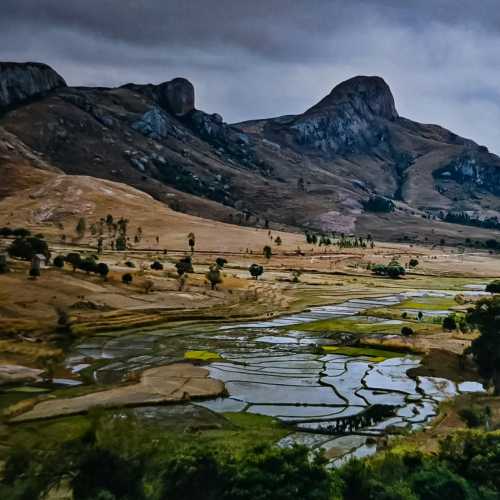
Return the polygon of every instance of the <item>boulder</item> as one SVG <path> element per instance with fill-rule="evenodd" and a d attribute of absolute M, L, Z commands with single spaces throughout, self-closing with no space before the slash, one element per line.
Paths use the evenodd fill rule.
<path fill-rule="evenodd" d="M 0 62 L 0 109 L 10 108 L 18 105 L 58 88 L 65 87 L 66 83 L 60 75 L 47 65 L 39 63 L 24 63 Z"/>
<path fill-rule="evenodd" d="M 189 113 L 195 109 L 195 98 L 193 85 L 186 78 L 176 78 L 168 82 L 163 83 L 158 86 L 159 104 L 176 116 L 183 116 Z"/>

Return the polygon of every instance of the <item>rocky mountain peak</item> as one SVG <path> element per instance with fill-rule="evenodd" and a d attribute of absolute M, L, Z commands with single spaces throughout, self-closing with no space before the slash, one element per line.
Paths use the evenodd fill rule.
<path fill-rule="evenodd" d="M 25 63 L 4 62 L 0 62 L 0 110 L 21 104 L 33 98 L 43 95 L 48 92 L 55 89 L 66 86 L 64 79 L 54 70 L 46 64 L 29 62 Z"/>
<path fill-rule="evenodd" d="M 382 77 L 375 76 L 356 76 L 341 83 L 334 88 L 331 93 L 310 109 L 306 113 L 335 110 L 349 105 L 361 115 L 373 115 L 390 120 L 396 119 L 398 115 L 392 93 L 389 87 Z"/>

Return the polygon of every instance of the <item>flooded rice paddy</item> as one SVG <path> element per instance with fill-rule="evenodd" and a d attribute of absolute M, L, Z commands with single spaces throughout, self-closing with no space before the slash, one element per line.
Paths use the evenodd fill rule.
<path fill-rule="evenodd" d="M 421 428 L 436 414 L 440 402 L 461 393 L 484 390 L 480 384 L 469 382 L 458 384 L 445 379 L 429 377 L 409 378 L 408 370 L 419 365 L 420 358 L 412 355 L 372 356 L 359 355 L 351 356 L 324 352 L 318 347 L 335 342 L 314 332 L 299 331 L 295 326 L 320 320 L 338 318 L 395 325 L 401 321 L 357 315 L 369 309 L 395 306 L 408 299 L 453 296 L 456 292 L 417 291 L 377 298 L 349 300 L 339 305 L 316 307 L 306 312 L 263 321 L 232 325 L 204 325 L 113 334 L 102 334 L 78 344 L 67 357 L 67 365 L 73 372 L 85 374 L 96 382 L 106 384 L 124 380 L 132 373 L 182 358 L 186 351 L 194 349 L 215 352 L 222 358 L 208 366 L 211 376 L 225 382 L 227 397 L 195 403 L 216 413 L 244 412 L 275 417 L 290 427 L 290 434 L 279 443 L 283 446 L 299 443 L 325 450 L 334 463 L 339 463 L 351 456 L 365 456 L 375 451 L 374 437 Z M 438 310 L 423 310 L 424 315 L 440 316 L 449 312 Z M 162 410 L 151 407 L 146 411 L 160 418 Z M 479 290 L 468 290 L 463 294 L 479 294 Z"/>

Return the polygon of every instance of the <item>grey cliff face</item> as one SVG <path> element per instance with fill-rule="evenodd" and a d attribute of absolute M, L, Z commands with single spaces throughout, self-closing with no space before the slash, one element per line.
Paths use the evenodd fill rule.
<path fill-rule="evenodd" d="M 359 76 L 350 79 L 336 86 L 330 94 L 295 120 L 291 127 L 299 144 L 311 148 L 320 150 L 325 153 L 337 153 L 361 150 L 374 147 L 380 144 L 384 138 L 384 121 L 395 121 L 398 117 L 393 97 L 389 87 L 381 77 L 373 77 Z"/>
<path fill-rule="evenodd" d="M 47 65 L 39 63 L 22 63 L 0 62 L 0 109 L 12 107 L 23 103 L 31 99 L 45 94 L 57 88 L 66 87 L 66 83 L 60 75 Z"/>

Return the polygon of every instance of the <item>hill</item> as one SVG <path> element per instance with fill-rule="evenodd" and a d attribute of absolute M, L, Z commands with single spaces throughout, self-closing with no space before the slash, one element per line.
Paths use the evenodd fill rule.
<path fill-rule="evenodd" d="M 268 221 L 281 228 L 308 228 L 349 233 L 369 232 L 378 238 L 438 242 L 442 239 L 464 243 L 465 237 L 481 240 L 498 237 L 500 203 L 500 159 L 486 148 L 436 125 L 424 125 L 399 116 L 389 87 L 380 77 L 358 76 L 336 86 L 330 94 L 302 114 L 228 125 L 218 114 L 208 114 L 196 109 L 194 87 L 189 81 L 179 78 L 157 85 L 128 84 L 118 88 L 71 88 L 52 70 L 44 65 L 0 63 L 0 80 L 8 81 L 8 91 L 0 100 L 0 147 L 5 136 L 10 149 L 0 157 L 0 174 L 5 177 L 0 196 L 5 196 L 31 183 L 21 179 L 35 175 L 29 167 L 95 177 L 128 184 L 177 210 L 225 222 L 264 227 Z"/>

